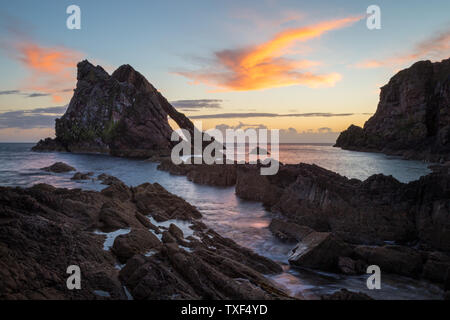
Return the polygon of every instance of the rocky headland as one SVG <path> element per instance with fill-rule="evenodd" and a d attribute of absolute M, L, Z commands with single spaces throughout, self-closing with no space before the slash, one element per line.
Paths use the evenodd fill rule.
<path fill-rule="evenodd" d="M 390 79 L 389 83 L 381 88 L 380 99 L 376 112 L 365 124 L 363 128 L 353 125 L 341 133 L 336 142 L 336 147 L 357 151 L 370 151 L 402 156 L 409 159 L 418 159 L 436 162 L 442 162 L 450 160 L 450 58 L 440 62 L 420 61 L 408 68 L 399 72 Z"/>
<path fill-rule="evenodd" d="M 36 151 L 58 151 L 88 153 L 102 153 L 125 157 L 142 158 L 164 155 L 169 155 L 174 143 L 170 140 L 173 131 L 168 122 L 169 117 L 175 121 L 179 127 L 193 134 L 195 129 L 193 123 L 183 114 L 177 111 L 155 87 L 146 80 L 144 76 L 135 70 L 129 65 L 124 65 L 120 67 L 110 75 L 100 66 L 95 66 L 85 60 L 78 64 L 77 83 L 74 93 L 66 112 L 60 119 L 56 119 L 55 130 L 56 137 L 42 140 L 32 149 Z"/>

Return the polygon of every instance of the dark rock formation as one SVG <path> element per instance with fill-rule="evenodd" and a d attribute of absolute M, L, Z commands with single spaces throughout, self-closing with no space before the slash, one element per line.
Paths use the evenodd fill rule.
<path fill-rule="evenodd" d="M 41 140 L 32 150 L 37 151 L 58 151 L 107 153 L 118 156 L 143 158 L 163 154 L 168 155 L 174 142 L 170 141 L 172 130 L 168 122 L 168 117 L 172 118 L 180 127 L 194 134 L 194 126 L 188 118 L 174 109 L 166 99 L 138 72 L 128 65 L 121 66 L 110 76 L 102 67 L 93 65 L 86 60 L 78 63 L 77 86 L 73 96 L 66 112 L 62 118 L 56 120 L 55 130 L 57 138 Z"/>
<path fill-rule="evenodd" d="M 391 176 L 373 175 L 364 181 L 349 179 L 315 165 L 302 164 L 294 165 L 281 165 L 277 175 L 263 177 L 260 173 L 260 165 L 247 165 L 236 165 L 236 194 L 243 199 L 261 201 L 267 209 L 278 215 L 272 221 L 269 228 L 275 236 L 284 241 L 299 242 L 299 252 L 312 252 L 311 259 L 299 259 L 298 266 L 337 271 L 346 274 L 362 274 L 366 272 L 367 265 L 380 263 L 389 272 L 414 277 L 419 277 L 443 284 L 450 283 L 450 271 L 447 266 L 450 249 L 450 175 L 448 171 L 440 169 L 415 181 L 405 184 L 398 181 Z M 332 237 L 332 239 L 340 239 L 349 244 L 352 250 L 336 255 L 325 246 L 321 247 L 321 241 L 309 241 L 307 236 L 317 234 L 316 230 Z M 201 165 L 180 166 L 161 164 L 160 169 L 182 175 L 187 175 Z M 227 170 L 218 165 L 210 168 L 209 177 L 215 177 L 213 170 L 220 172 Z M 212 186 L 217 182 L 213 179 L 204 178 Z M 393 242 L 403 246 L 384 246 Z"/>
<path fill-rule="evenodd" d="M 450 256 L 441 252 L 431 252 L 428 256 L 426 262 L 423 267 L 423 277 L 438 282 L 443 283 L 450 288 Z"/>
<path fill-rule="evenodd" d="M 46 172 L 63 173 L 73 171 L 77 170 L 76 169 L 69 165 L 62 162 L 57 162 L 52 165 L 48 167 L 41 168 L 41 170 L 48 171 Z"/>
<path fill-rule="evenodd" d="M 356 292 L 350 291 L 346 289 L 342 289 L 338 291 L 337 291 L 330 295 L 324 295 L 320 298 L 323 300 L 350 300 L 354 301 L 363 300 L 373 300 L 373 298 L 372 298 L 366 294 L 361 292 Z"/>
<path fill-rule="evenodd" d="M 339 257 L 338 262 L 338 268 L 341 273 L 349 275 L 363 274 L 366 273 L 367 267 L 367 263 L 360 259 L 356 260 L 353 259 L 349 257 Z"/>
<path fill-rule="evenodd" d="M 300 241 L 290 254 L 289 259 L 290 264 L 308 268 L 333 271 L 337 269 L 339 257 L 351 255 L 352 251 L 351 247 L 331 233 L 321 232 L 312 232 Z"/>
<path fill-rule="evenodd" d="M 401 71 L 391 78 L 388 84 L 381 88 L 380 99 L 376 113 L 366 122 L 363 128 L 352 125 L 338 137 L 335 146 L 345 149 L 361 151 L 377 151 L 392 154 L 401 155 L 405 157 L 435 161 L 450 159 L 450 59 L 439 62 L 421 61 L 416 63 L 409 68 Z"/>
<path fill-rule="evenodd" d="M 203 164 L 186 164 L 174 165 L 170 158 L 165 160 L 162 160 L 158 166 L 158 170 L 166 171 L 174 175 L 185 175 L 191 181 L 195 183 L 216 186 L 232 186 L 236 184 L 236 164 L 215 164 L 211 165 Z"/>
<path fill-rule="evenodd" d="M 115 177 L 104 173 L 102 174 L 101 174 L 96 178 L 101 181 L 102 181 L 102 184 L 106 185 L 121 184 L 122 182 L 122 181 Z"/>
<path fill-rule="evenodd" d="M 273 212 L 279 212 L 291 222 L 303 226 L 307 226 L 317 231 L 332 232 L 347 242 L 358 244 L 364 243 L 381 244 L 385 241 L 395 241 L 405 243 L 419 241 L 425 245 L 446 251 L 450 251 L 450 174 L 432 174 L 422 177 L 416 181 L 404 185 L 393 178 L 382 175 L 375 175 L 364 181 L 349 179 L 315 165 L 299 164 L 299 165 L 282 165 L 277 175 L 271 176 L 261 176 L 256 166 L 238 166 L 237 177 L 236 194 L 245 199 L 261 201 Z"/>
<path fill-rule="evenodd" d="M 418 251 L 408 247 L 389 245 L 387 246 L 378 247 L 364 246 L 359 246 L 354 249 L 357 256 L 365 261 L 370 265 L 377 265 L 385 272 L 399 274 L 416 278 L 421 275 L 423 266 L 423 257 Z"/>
<path fill-rule="evenodd" d="M 278 264 L 238 245 L 234 241 L 222 237 L 199 221 L 201 214 L 184 200 L 171 194 L 157 184 L 146 184 L 133 188 L 126 187 L 120 180 L 100 192 L 62 189 L 43 184 L 28 189 L 0 187 L 0 299 L 127 299 L 124 285 L 135 299 L 276 299 L 291 298 L 277 288 L 262 274 L 274 274 L 282 271 Z M 69 265 L 77 265 L 81 267 L 82 290 L 68 290 L 66 286 L 66 270 Z M 130 232 L 117 236 L 112 244 L 105 248 L 107 241 L 104 232 L 114 232 L 124 228 Z M 163 244 L 157 237 L 164 232 L 170 233 L 175 241 Z M 175 218 L 169 228 L 150 222 L 148 215 L 158 222 Z M 174 224 L 183 219 L 190 227 L 189 235 Z M 117 268 L 116 259 L 126 264 L 120 272 Z M 98 295 L 99 290 L 107 293 L 103 297 Z"/>
<path fill-rule="evenodd" d="M 161 243 L 155 234 L 144 229 L 136 229 L 138 230 L 133 230 L 129 233 L 124 235 L 119 235 L 115 240 L 113 246 L 113 251 L 116 256 L 120 262 L 124 263 L 133 256 L 138 253 L 143 254 L 153 249 L 158 249 L 161 245 Z"/>
<path fill-rule="evenodd" d="M 273 218 L 269 226 L 269 228 L 274 235 L 278 238 L 283 241 L 290 242 L 298 242 L 303 240 L 306 236 L 315 231 L 307 226 L 301 226 L 297 224 L 289 222 L 284 221 L 276 218 Z"/>
<path fill-rule="evenodd" d="M 94 172 L 81 173 L 83 172 L 76 172 L 72 178 L 70 179 L 73 180 L 88 180 L 92 179 L 93 173 Z"/>

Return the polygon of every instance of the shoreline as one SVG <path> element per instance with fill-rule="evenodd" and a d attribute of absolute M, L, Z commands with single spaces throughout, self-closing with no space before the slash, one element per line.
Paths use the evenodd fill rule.
<path fill-rule="evenodd" d="M 137 162 L 142 162 L 142 160 L 141 160 Z M 132 160 L 131 158 L 130 160 Z M 108 156 L 108 158 L 109 158 L 109 157 Z"/>

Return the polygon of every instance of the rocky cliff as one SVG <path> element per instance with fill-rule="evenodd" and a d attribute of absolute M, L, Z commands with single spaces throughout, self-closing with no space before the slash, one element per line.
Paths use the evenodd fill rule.
<path fill-rule="evenodd" d="M 352 125 L 338 137 L 335 146 L 345 149 L 361 151 L 379 151 L 390 154 L 400 155 L 408 158 L 423 159 L 433 161 L 450 160 L 450 59 L 439 62 L 421 61 L 416 63 L 409 68 L 401 71 L 391 78 L 388 84 L 381 88 L 380 99 L 376 113 L 366 122 L 363 128 Z"/>
<path fill-rule="evenodd" d="M 168 122 L 168 117 L 172 118 L 180 127 L 193 133 L 195 127 L 190 120 L 172 106 L 153 85 L 148 82 L 145 77 L 128 65 L 122 65 L 110 76 L 101 66 L 95 66 L 86 60 L 78 63 L 77 85 L 67 110 L 61 118 L 56 120 L 55 130 L 57 138 L 41 140 L 32 150 L 37 151 L 99 152 L 118 156 L 133 157 L 145 157 L 169 154 L 173 143 L 169 140 L 173 131 Z"/>

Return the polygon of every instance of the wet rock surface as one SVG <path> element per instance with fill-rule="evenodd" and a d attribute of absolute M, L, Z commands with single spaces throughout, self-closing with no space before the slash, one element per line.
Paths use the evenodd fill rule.
<path fill-rule="evenodd" d="M 191 181 L 195 183 L 214 186 L 232 186 L 236 184 L 236 165 L 230 164 L 215 164 L 211 165 L 203 164 L 186 164 L 174 165 L 170 159 L 163 159 L 158 166 L 158 170 L 166 171 L 174 175 L 182 175 L 187 177 Z"/>
<path fill-rule="evenodd" d="M 42 168 L 40 169 L 48 172 L 59 173 L 63 173 L 72 171 L 76 171 L 77 170 L 73 167 L 65 163 L 61 162 L 57 162 L 52 165 L 47 167 Z"/>
<path fill-rule="evenodd" d="M 100 192 L 71 189 L 59 189 L 43 183 L 27 189 L 0 187 L 0 299 L 127 299 L 126 288 L 135 299 L 285 299 L 290 297 L 278 288 L 263 275 L 282 272 L 280 265 L 245 248 L 207 228 L 199 219 L 202 215 L 195 208 L 182 199 L 168 192 L 158 184 L 146 184 L 131 188 L 117 181 Z M 77 265 L 81 268 L 82 290 L 68 290 L 66 286 L 68 265 Z M 161 241 L 164 232 L 171 236 L 172 242 Z"/>
<path fill-rule="evenodd" d="M 320 298 L 323 300 L 352 300 L 356 301 L 361 300 L 373 300 L 371 297 L 364 293 L 360 292 L 355 292 L 344 289 L 342 289 L 330 295 L 324 295 Z"/>
<path fill-rule="evenodd" d="M 276 237 L 285 242 L 298 243 L 296 250 L 289 259 L 291 264 L 298 267 L 326 270 L 351 275 L 364 274 L 369 264 L 381 264 L 386 272 L 417 278 L 423 278 L 443 285 L 450 280 L 447 274 L 448 260 L 450 249 L 450 178 L 448 171 L 438 170 L 411 183 L 401 183 L 391 176 L 387 176 L 380 174 L 374 175 L 363 181 L 347 178 L 318 166 L 301 163 L 297 165 L 281 165 L 277 175 L 263 177 L 260 173 L 260 165 L 236 165 L 236 193 L 240 198 L 262 202 L 274 215 L 269 228 Z M 161 169 L 187 175 L 187 171 L 174 165 L 163 165 Z"/>
<path fill-rule="evenodd" d="M 92 177 L 94 173 L 92 172 L 83 173 L 81 172 L 76 172 L 71 179 L 72 180 L 88 180 L 92 179 Z"/>
<path fill-rule="evenodd" d="M 322 232 L 312 232 L 302 239 L 292 251 L 289 256 L 289 263 L 295 265 L 307 268 L 334 271 L 338 268 L 338 258 L 347 256 L 351 254 L 352 250 L 345 242 L 330 233 Z"/>

